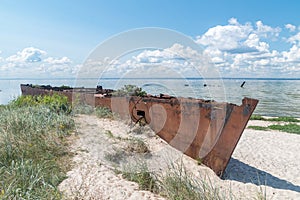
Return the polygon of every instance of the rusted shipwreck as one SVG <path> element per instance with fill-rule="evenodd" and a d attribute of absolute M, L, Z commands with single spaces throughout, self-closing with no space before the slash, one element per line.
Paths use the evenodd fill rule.
<path fill-rule="evenodd" d="M 201 99 L 174 97 L 162 94 L 158 96 L 147 95 L 142 97 L 138 96 L 112 96 L 113 90 L 108 89 L 104 89 L 100 86 L 96 88 L 76 88 L 62 87 L 40 86 L 33 86 L 29 84 L 21 84 L 22 95 L 49 95 L 57 93 L 67 96 L 71 103 L 75 99 L 90 105 L 106 107 L 123 117 L 129 117 L 135 122 L 142 121 L 148 124 L 155 132 L 159 136 L 172 146 L 181 151 L 192 158 L 201 160 L 201 162 L 212 169 L 218 176 L 222 175 L 241 136 L 245 127 L 259 100 L 248 98 L 244 98 L 241 105 L 237 105 L 229 103 L 210 101 L 206 101 Z"/>

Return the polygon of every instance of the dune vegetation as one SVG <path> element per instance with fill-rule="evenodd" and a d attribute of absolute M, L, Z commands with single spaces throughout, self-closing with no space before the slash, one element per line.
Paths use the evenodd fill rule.
<path fill-rule="evenodd" d="M 54 95 L 52 96 L 46 96 L 42 97 L 22 96 L 14 100 L 7 105 L 0 107 L 0 199 L 61 199 L 61 194 L 58 188 L 59 183 L 63 180 L 69 167 L 70 155 L 66 139 L 73 130 L 75 125 L 71 115 L 71 107 L 64 96 Z"/>

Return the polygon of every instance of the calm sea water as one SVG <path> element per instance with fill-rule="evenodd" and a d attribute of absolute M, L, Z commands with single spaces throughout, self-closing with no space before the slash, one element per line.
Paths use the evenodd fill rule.
<path fill-rule="evenodd" d="M 233 103 L 240 105 L 243 97 L 249 97 L 259 99 L 260 101 L 255 111 L 255 114 L 270 116 L 289 116 L 300 117 L 300 79 L 289 80 L 275 79 L 225 79 L 221 80 L 211 79 L 207 80 L 203 79 L 103 79 L 99 80 L 95 79 L 82 79 L 78 80 L 72 79 L 45 79 L 41 80 L 31 79 L 9 79 L 4 80 L 0 80 L 0 104 L 7 104 L 7 103 L 21 94 L 20 85 L 21 83 L 40 84 L 56 86 L 67 85 L 75 87 L 94 87 L 97 85 L 101 85 L 105 88 L 117 89 L 126 84 L 132 84 L 140 86 L 149 93 L 153 94 L 166 93 L 171 95 L 189 97 L 193 97 Z M 247 81 L 242 89 L 240 86 L 243 81 Z"/>

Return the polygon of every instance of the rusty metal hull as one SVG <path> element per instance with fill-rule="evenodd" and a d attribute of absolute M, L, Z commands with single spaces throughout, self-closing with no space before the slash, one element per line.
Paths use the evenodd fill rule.
<path fill-rule="evenodd" d="M 125 97 L 120 97 L 102 96 L 96 95 L 95 89 L 70 89 L 59 91 L 48 89 L 38 88 L 34 88 L 29 85 L 21 85 L 22 95 L 40 95 L 58 93 L 67 96 L 71 103 L 75 98 L 90 105 L 107 107 L 123 118 L 130 118 L 135 122 L 147 123 L 155 132 L 158 135 L 172 146 L 181 151 L 192 158 L 201 160 L 203 164 L 211 168 L 217 175 L 222 176 L 225 169 L 249 119 L 259 101 L 255 99 L 244 98 L 241 105 L 236 105 L 228 103 L 222 103 L 211 101 L 206 101 L 201 99 L 185 98 L 178 98 L 161 95 L 160 97 L 154 96 L 139 97 L 135 96 Z"/>

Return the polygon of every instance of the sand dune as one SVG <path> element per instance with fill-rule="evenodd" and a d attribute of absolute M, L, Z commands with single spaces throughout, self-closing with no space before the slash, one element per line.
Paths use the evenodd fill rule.
<path fill-rule="evenodd" d="M 182 154 L 171 147 L 149 130 L 146 130 L 146 134 L 136 134 L 131 127 L 121 121 L 106 119 L 99 119 L 94 116 L 84 115 L 80 115 L 76 117 L 78 139 L 73 142 L 72 147 L 72 151 L 76 154 L 74 158 L 74 167 L 68 174 L 68 178 L 61 183 L 60 188 L 65 194 L 67 199 L 165 199 L 148 191 L 143 191 L 139 189 L 137 184 L 123 179 L 121 174 L 118 175 L 114 172 L 115 166 L 104 157 L 110 153 L 126 147 L 126 141 L 118 140 L 114 138 L 118 137 L 122 138 L 135 137 L 139 137 L 147 144 L 151 152 L 151 157 L 144 158 L 130 157 L 123 163 L 130 163 L 143 158 L 148 164 L 150 169 L 159 172 L 163 172 L 172 163 L 179 161 L 183 163 L 188 171 L 193 174 L 196 179 L 209 181 L 215 187 L 219 188 L 222 194 L 226 199 L 230 197 L 234 199 L 257 199 L 259 195 L 266 195 L 267 199 L 300 199 L 300 152 L 299 154 L 300 135 L 291 134 L 274 131 L 257 131 L 246 128 L 237 146 L 229 163 L 223 179 L 216 176 L 211 169 L 201 165 L 199 166 L 196 161 Z M 257 121 L 251 121 L 252 126 L 256 123 L 264 123 Z"/>

